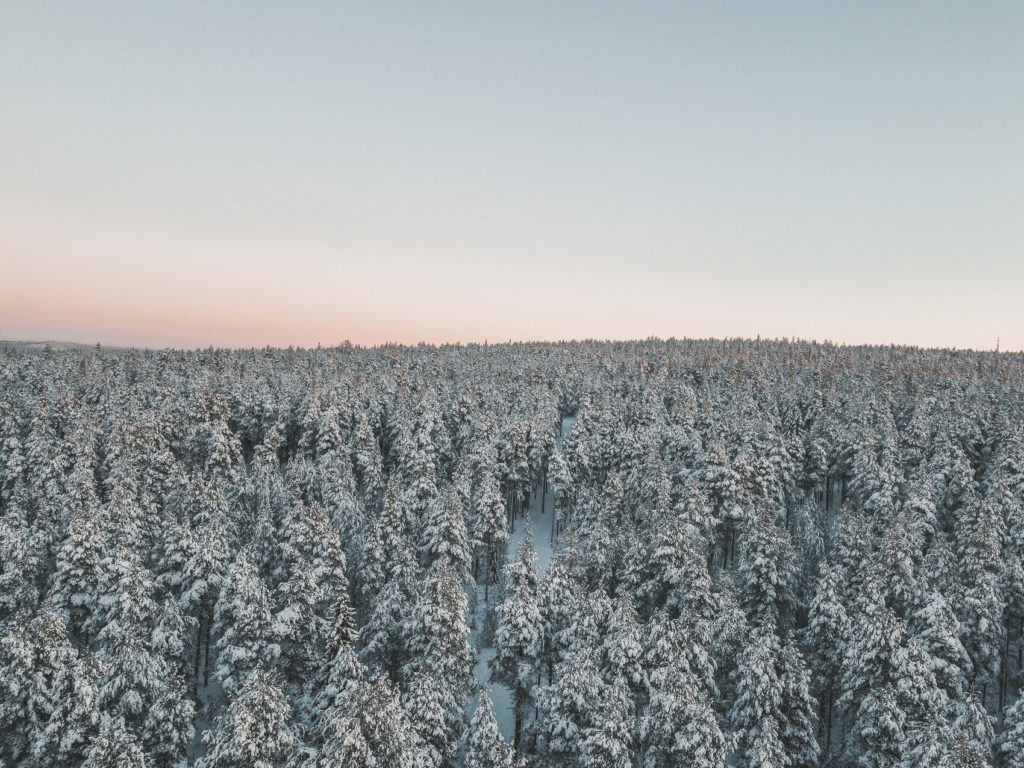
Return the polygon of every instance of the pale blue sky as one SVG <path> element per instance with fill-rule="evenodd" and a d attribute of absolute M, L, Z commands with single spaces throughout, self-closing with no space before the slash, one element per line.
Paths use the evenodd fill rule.
<path fill-rule="evenodd" d="M 513 338 L 781 335 L 855 342 L 903 342 L 936 345 L 1024 348 L 1024 2 L 834 3 L 79 3 L 9 2 L 0 7 L 0 264 L 0 337 L 44 337 L 158 345 L 474 340 Z"/>

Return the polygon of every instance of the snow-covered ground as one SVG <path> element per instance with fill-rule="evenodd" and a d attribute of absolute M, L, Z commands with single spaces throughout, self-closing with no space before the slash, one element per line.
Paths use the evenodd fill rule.
<path fill-rule="evenodd" d="M 489 665 L 496 652 L 493 647 L 482 647 L 482 627 L 487 608 L 484 602 L 484 585 L 477 585 L 476 603 L 478 607 L 473 622 L 470 641 L 479 654 L 474 673 L 482 688 L 486 688 L 492 701 L 499 728 L 505 739 L 511 744 L 514 734 L 514 716 L 511 692 L 502 684 L 490 681 Z M 535 488 L 530 498 L 529 524 L 537 554 L 537 567 L 540 574 L 544 573 L 550 565 L 555 549 L 551 536 L 554 519 L 553 508 L 554 500 L 550 489 L 545 488 L 546 500 L 542 496 L 541 489 Z M 528 529 L 525 518 L 517 518 L 506 548 L 506 560 L 511 561 L 515 557 Z M 557 441 L 559 446 L 577 419 L 575 415 L 563 419 L 561 433 Z M 475 698 L 469 704 L 468 713 L 471 717 L 478 703 Z M 495 603 L 495 590 L 493 586 L 490 591 L 491 605 Z"/>

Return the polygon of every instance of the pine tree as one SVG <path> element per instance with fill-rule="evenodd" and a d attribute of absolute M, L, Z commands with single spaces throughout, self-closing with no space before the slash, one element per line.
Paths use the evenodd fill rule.
<path fill-rule="evenodd" d="M 665 609 L 673 618 L 685 614 L 695 620 L 709 620 L 714 611 L 711 593 L 712 584 L 707 565 L 706 546 L 698 537 L 698 532 L 677 516 L 668 516 L 658 531 L 651 559 L 651 578 L 646 587 L 647 593 L 651 596 L 653 607 Z"/>
<path fill-rule="evenodd" d="M 602 680 L 592 655 L 584 652 L 569 657 L 559 667 L 555 682 L 537 691 L 537 718 L 533 728 L 538 738 L 538 752 L 542 760 L 554 765 L 591 764 L 625 765 L 629 754 L 629 736 L 634 725 L 627 687 L 619 680 L 608 683 Z"/>
<path fill-rule="evenodd" d="M 243 463 L 240 441 L 232 432 L 226 420 L 227 410 L 224 404 L 218 403 L 212 420 L 207 424 L 203 440 L 202 450 L 205 457 L 204 474 L 208 479 L 216 481 L 228 488 L 239 487 Z"/>
<path fill-rule="evenodd" d="M 438 498 L 428 511 L 425 529 L 425 550 L 428 562 L 453 570 L 462 581 L 468 580 L 472 559 L 468 540 L 465 517 L 459 496 L 453 487 L 449 487 Z"/>
<path fill-rule="evenodd" d="M 464 729 L 465 708 L 469 697 L 475 654 L 468 641 L 469 629 L 465 621 L 467 599 L 461 583 L 455 572 L 447 567 L 433 569 L 424 581 L 422 595 L 406 628 L 407 651 L 412 660 L 404 671 L 420 687 L 415 698 L 423 712 L 429 702 L 430 714 L 440 712 L 440 723 L 429 723 L 426 716 L 413 717 L 413 711 L 405 707 L 415 728 L 443 760 L 449 760 L 456 750 L 458 736 Z M 429 726 L 433 729 L 429 735 L 423 730 Z"/>
<path fill-rule="evenodd" d="M 51 595 L 56 605 L 68 618 L 69 631 L 88 645 L 88 637 L 84 636 L 84 629 L 90 618 L 94 606 L 100 595 L 100 581 L 102 574 L 103 540 L 100 534 L 99 506 L 80 510 L 72 519 L 67 535 L 57 554 L 53 584 Z"/>
<path fill-rule="evenodd" d="M 489 599 L 489 586 L 497 581 L 500 556 L 508 539 L 507 515 L 504 502 L 502 501 L 497 480 L 493 474 L 488 473 L 481 488 L 476 512 L 473 539 L 477 555 L 484 558 L 485 601 Z"/>
<path fill-rule="evenodd" d="M 438 419 L 433 402 L 424 402 L 418 415 L 411 439 L 407 444 L 400 469 L 404 487 L 403 502 L 408 530 L 415 536 L 418 544 L 422 548 L 427 513 L 437 496 L 437 454 L 433 432 L 433 425 Z"/>
<path fill-rule="evenodd" d="M 843 692 L 837 704 L 853 717 L 846 752 L 870 768 L 879 768 L 893 764 L 899 758 L 905 742 L 905 712 L 901 709 L 897 696 L 894 656 L 905 638 L 905 626 L 885 604 L 879 586 L 870 580 L 864 586 L 864 590 L 850 624 L 848 643 L 843 663 L 842 684 Z"/>
<path fill-rule="evenodd" d="M 385 671 L 393 682 L 397 682 L 400 668 L 405 664 L 408 654 L 406 643 L 406 625 L 415 605 L 414 592 L 418 571 L 412 548 L 406 536 L 396 483 L 392 483 L 389 487 L 383 511 L 377 522 L 380 530 L 373 536 L 380 548 L 364 551 L 364 566 L 371 566 L 375 572 L 374 579 L 380 579 L 380 585 L 375 593 L 368 592 L 372 584 L 368 572 L 363 575 L 363 588 L 370 601 L 367 620 L 360 629 L 363 662 Z M 381 558 L 375 563 L 368 561 L 368 555 Z"/>
<path fill-rule="evenodd" d="M 740 572 L 743 589 L 743 604 L 751 623 L 778 622 L 780 608 L 788 608 L 792 602 L 792 588 L 795 575 L 794 552 L 786 532 L 777 523 L 777 513 L 767 507 L 759 514 L 751 516 L 741 538 Z"/>
<path fill-rule="evenodd" d="M 751 735 L 748 746 L 744 753 L 742 764 L 755 768 L 783 768 L 790 763 L 778 732 L 778 722 L 773 719 L 767 719 Z"/>
<path fill-rule="evenodd" d="M 283 524 L 281 553 L 273 572 L 278 610 L 275 620 L 275 633 L 279 636 L 286 664 L 296 667 L 295 672 L 303 677 L 302 666 L 316 663 L 316 652 L 323 647 L 329 628 L 329 613 L 342 592 L 347 592 L 346 561 L 336 529 L 331 524 L 325 509 L 316 501 L 309 508 L 294 498 Z"/>
<path fill-rule="evenodd" d="M 820 748 L 816 738 L 815 709 L 818 705 L 810 691 L 810 673 L 797 646 L 790 640 L 783 644 L 779 656 L 779 680 L 782 690 L 780 737 L 789 765 L 793 768 L 815 768 L 818 764 Z"/>
<path fill-rule="evenodd" d="M 12 402 L 13 394 L 9 400 L 6 390 L 0 393 L 0 501 L 7 502 L 12 498 L 15 485 L 19 482 L 24 482 L 25 464 L 21 432 Z"/>
<path fill-rule="evenodd" d="M 348 568 L 347 556 L 337 527 L 331 524 L 329 516 L 324 508 L 315 502 L 310 508 L 308 516 L 312 545 L 306 554 L 311 565 L 314 578 L 319 587 L 319 599 L 316 609 L 317 615 L 324 619 L 328 618 L 341 595 L 349 591 Z"/>
<path fill-rule="evenodd" d="M 18 482 L 4 515 L 0 520 L 0 622 L 20 611 L 31 613 L 35 611 L 40 599 L 39 582 L 45 556 L 45 552 L 30 520 L 27 489 Z"/>
<path fill-rule="evenodd" d="M 31 621 L 24 613 L 9 625 L 0 643 L 0 727 L 5 735 L 0 741 L 0 760 L 9 760 L 12 765 L 43 765 L 64 768 L 80 765 L 87 749 L 95 734 L 98 720 L 97 692 L 93 670 L 79 655 L 68 639 L 63 620 L 51 603 L 45 601 Z"/>
<path fill-rule="evenodd" d="M 627 597 L 615 599 L 611 611 L 607 618 L 603 641 L 598 649 L 599 666 L 605 680 L 620 679 L 633 691 L 640 693 L 645 686 L 643 636 L 632 601 Z"/>
<path fill-rule="evenodd" d="M 842 596 L 842 570 L 831 564 L 823 563 L 809 613 L 809 621 L 804 633 L 805 643 L 810 652 L 811 668 L 817 681 L 817 699 L 820 705 L 819 714 L 820 736 L 827 755 L 831 747 L 834 706 L 838 697 L 848 623 L 846 608 Z"/>
<path fill-rule="evenodd" d="M 998 746 L 998 752 L 1000 759 L 999 765 L 1003 768 L 1024 768 L 1024 694 L 1019 693 L 1016 702 L 1007 708 L 1004 717 L 1004 729 L 999 739 Z"/>
<path fill-rule="evenodd" d="M 632 483 L 636 488 L 636 495 L 638 503 L 634 509 L 633 518 L 638 524 L 649 525 L 654 521 L 659 519 L 671 508 L 671 483 L 663 460 L 657 435 L 653 431 L 648 434 L 641 459 L 636 469 L 636 476 Z"/>
<path fill-rule="evenodd" d="M 992 745 L 995 740 L 993 721 L 979 695 L 972 692 L 952 703 L 951 708 L 950 728 L 956 738 L 953 752 L 960 765 L 987 766 L 990 760 Z"/>
<path fill-rule="evenodd" d="M 230 534 L 227 508 L 222 495 L 214 485 L 193 482 L 190 497 L 196 513 L 190 526 L 185 525 L 184 558 L 180 600 L 195 620 L 195 652 L 193 668 L 194 683 L 197 691 L 209 683 L 210 661 L 213 654 L 211 644 L 216 607 L 228 577 L 230 562 Z"/>
<path fill-rule="evenodd" d="M 93 744 L 86 760 L 83 764 L 83 768 L 149 768 L 149 764 L 142 750 L 122 720 L 116 715 L 103 716 L 99 735 Z"/>
<path fill-rule="evenodd" d="M 643 661 L 647 680 L 648 694 L 652 696 L 654 691 L 662 685 L 662 677 L 672 673 L 674 665 L 679 664 L 696 682 L 700 690 L 706 693 L 713 700 L 720 697 L 716 679 L 716 664 L 709 652 L 711 644 L 707 632 L 698 625 L 671 618 L 661 611 L 653 616 L 647 626 Z"/>
<path fill-rule="evenodd" d="M 365 676 L 365 670 L 355 651 L 355 645 L 358 640 L 354 614 L 347 593 L 342 593 L 334 609 L 334 623 L 328 642 L 325 664 L 319 671 L 319 681 L 314 699 L 317 712 L 321 713 L 333 705 L 338 697 L 345 696 L 359 686 Z"/>
<path fill-rule="evenodd" d="M 193 738 L 195 710 L 193 701 L 189 696 L 184 678 L 172 673 L 166 672 L 153 706 L 148 712 L 142 728 L 142 740 L 154 768 L 177 768 L 185 763 L 187 750 Z"/>
<path fill-rule="evenodd" d="M 514 528 L 513 518 L 521 512 L 522 502 L 527 496 L 531 475 L 528 457 L 528 424 L 520 418 L 513 423 L 502 446 L 502 477 L 505 487 L 509 489 L 509 529 Z"/>
<path fill-rule="evenodd" d="M 701 488 L 707 492 L 714 514 L 717 525 L 721 533 L 720 540 L 722 544 L 722 562 L 727 565 L 735 562 L 735 544 L 737 526 L 743 519 L 743 512 L 738 504 L 740 492 L 740 479 L 735 470 L 730 467 L 724 446 L 720 440 L 713 440 L 707 449 L 698 476 Z"/>
<path fill-rule="evenodd" d="M 311 681 L 313 674 L 322 662 L 321 656 L 329 630 L 327 620 L 318 615 L 317 608 L 320 600 L 321 588 L 309 563 L 303 559 L 291 565 L 289 578 L 278 587 L 275 602 L 278 607 L 268 631 L 276 646 L 277 661 L 281 670 L 285 687 L 294 692 L 305 682 Z"/>
<path fill-rule="evenodd" d="M 228 695 L 241 691 L 247 678 L 273 655 L 276 649 L 269 645 L 272 634 L 271 623 L 270 596 L 268 590 L 245 551 L 241 551 L 230 567 L 226 582 L 216 603 L 213 630 L 216 641 L 217 656 L 215 675 Z"/>
<path fill-rule="evenodd" d="M 611 709 L 603 716 L 598 725 L 587 730 L 580 742 L 582 762 L 585 765 L 600 765 L 612 768 L 632 768 L 631 747 L 631 722 L 626 713 L 625 700 L 621 698 L 615 701 L 621 706 Z"/>
<path fill-rule="evenodd" d="M 374 600 L 379 594 L 385 582 L 387 553 L 385 546 L 383 514 L 374 512 L 366 521 L 362 535 L 356 577 L 357 594 L 362 615 L 368 613 Z"/>
<path fill-rule="evenodd" d="M 779 674 L 781 650 L 773 625 L 756 626 L 751 633 L 748 646 L 739 659 L 736 673 L 736 698 L 732 705 L 730 719 L 739 739 L 737 757 L 737 764 L 745 768 L 768 768 L 772 766 L 785 766 L 788 762 L 783 735 L 783 724 L 786 719 L 783 713 L 784 697 L 787 688 Z M 799 688 L 799 680 L 791 682 L 790 688 Z"/>
<path fill-rule="evenodd" d="M 957 553 L 962 575 L 962 585 L 957 612 L 961 625 L 963 641 L 973 663 L 974 682 L 980 686 L 998 677 L 1003 629 L 1002 618 L 1004 607 L 999 587 L 1002 572 L 1001 541 L 1005 530 L 1002 514 L 994 499 L 989 497 L 983 500 L 968 499 L 958 522 L 957 538 L 958 544 Z"/>
<path fill-rule="evenodd" d="M 462 764 L 464 768 L 517 768 L 513 751 L 504 740 L 498 728 L 490 698 L 485 690 L 479 696 L 477 707 L 471 720 L 465 739 L 468 751 Z"/>
<path fill-rule="evenodd" d="M 445 716 L 446 702 L 445 684 L 442 679 L 420 672 L 412 674 L 401 697 L 402 709 L 413 729 L 414 737 L 414 751 L 416 764 L 425 768 L 441 768 L 454 750 L 454 738 L 448 727 Z"/>
<path fill-rule="evenodd" d="M 548 471 L 548 476 L 553 496 L 555 518 L 553 532 L 556 536 L 568 516 L 575 484 L 571 473 L 562 451 L 556 449 L 552 454 L 549 460 Z"/>
<path fill-rule="evenodd" d="M 331 526 L 347 540 L 357 533 L 362 522 L 364 503 L 359 493 L 350 458 L 346 452 L 335 449 L 316 459 L 316 469 L 315 492 L 310 502 L 310 506 L 321 505 L 324 509 Z"/>
<path fill-rule="evenodd" d="M 531 689 L 537 683 L 539 672 L 539 659 L 542 646 L 542 620 L 537 601 L 537 577 L 535 569 L 536 555 L 529 530 L 520 547 L 517 560 L 505 567 L 506 600 L 496 609 L 499 623 L 495 636 L 496 655 L 491 666 L 493 677 L 506 685 L 513 692 L 515 721 L 513 747 L 518 753 L 524 719 Z"/>
<path fill-rule="evenodd" d="M 361 410 L 357 414 L 356 428 L 353 438 L 353 452 L 354 462 L 364 503 L 368 509 L 374 509 L 381 499 L 385 487 L 382 459 L 378 442 L 369 423 L 365 411 Z"/>
<path fill-rule="evenodd" d="M 712 700 L 683 659 L 677 655 L 656 676 L 652 684 L 649 704 L 640 722 L 639 730 L 643 768 L 658 768 L 671 765 L 686 765 L 695 768 L 724 768 L 726 762 L 727 742 L 716 719 Z"/>
<path fill-rule="evenodd" d="M 960 625 L 948 602 L 941 593 L 931 590 L 918 597 L 919 606 L 912 614 L 908 631 L 912 638 L 921 644 L 923 651 L 929 655 L 928 664 L 936 677 L 936 682 L 950 698 L 959 699 L 969 686 L 967 672 L 971 667 L 970 658 L 960 639 Z"/>
<path fill-rule="evenodd" d="M 385 766 L 397 768 L 416 768 L 416 740 L 410 724 L 401 710 L 397 693 L 386 679 L 379 678 L 373 682 L 359 686 L 355 691 L 339 700 L 325 712 L 323 731 L 324 741 L 316 762 L 316 768 L 381 768 Z"/>
<path fill-rule="evenodd" d="M 248 494 L 251 520 L 279 520 L 288 502 L 279 456 L 282 443 L 282 438 L 277 428 L 271 428 L 260 443 L 254 447 L 249 480 Z"/>
<path fill-rule="evenodd" d="M 548 683 L 552 683 L 554 666 L 563 656 L 565 648 L 560 639 L 572 621 L 578 598 L 564 558 L 560 552 L 538 582 L 538 597 L 537 601 L 542 623 L 541 633 L 543 640 L 539 661 L 542 670 L 546 670 Z"/>
<path fill-rule="evenodd" d="M 412 583 L 407 581 L 392 580 L 387 582 L 375 600 L 370 614 L 366 622 L 360 629 L 361 650 L 360 656 L 364 663 L 385 671 L 392 680 L 397 681 L 401 667 L 406 663 L 408 654 L 405 642 L 406 623 L 413 610 Z"/>
<path fill-rule="evenodd" d="M 131 729 L 139 728 L 158 694 L 158 687 L 166 672 L 166 663 L 152 651 L 152 622 L 158 612 L 151 574 L 122 549 L 106 562 L 100 605 L 103 624 L 96 636 L 98 650 L 97 657 L 102 673 L 99 691 L 99 702 L 104 711 L 116 710 Z"/>
<path fill-rule="evenodd" d="M 196 768 L 284 768 L 294 756 L 295 735 L 289 724 L 289 704 L 275 673 L 256 669 L 246 679 L 222 716 L 217 721 L 213 729 L 204 733 L 204 741 L 208 746 L 208 752 L 196 761 Z"/>

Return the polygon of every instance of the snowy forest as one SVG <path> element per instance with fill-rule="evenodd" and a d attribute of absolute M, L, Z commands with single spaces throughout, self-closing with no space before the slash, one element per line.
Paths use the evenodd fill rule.
<path fill-rule="evenodd" d="M 83 348 L 0 349 L 0 765 L 10 768 L 459 768 L 551 767 L 837 768 L 1024 767 L 1024 354 L 752 340 L 652 341 L 178 351 Z"/>

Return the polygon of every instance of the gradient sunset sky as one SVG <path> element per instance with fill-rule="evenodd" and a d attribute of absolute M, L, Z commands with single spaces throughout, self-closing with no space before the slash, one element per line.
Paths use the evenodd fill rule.
<path fill-rule="evenodd" d="M 590 338 L 781 336 L 937 346 L 1024 349 L 1024 2 L 378 3 L 55 3 L 18 1 L 0 5 L 0 338 L 162 346 L 240 346 Z"/>

